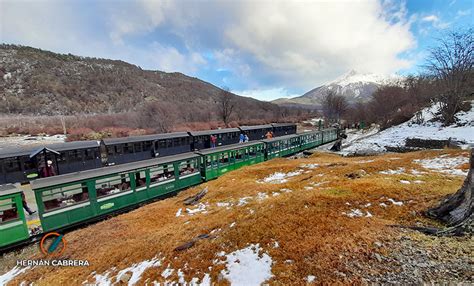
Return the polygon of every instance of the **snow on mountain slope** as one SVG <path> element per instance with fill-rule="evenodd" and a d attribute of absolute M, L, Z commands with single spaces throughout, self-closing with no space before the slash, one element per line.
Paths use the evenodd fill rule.
<path fill-rule="evenodd" d="M 471 109 L 467 112 L 459 112 L 457 115 L 459 121 L 455 124 L 443 127 L 441 122 L 437 121 L 431 121 L 438 109 L 437 105 L 433 105 L 422 110 L 420 115 L 423 119 L 423 123 L 417 125 L 415 115 L 411 120 L 396 126 L 391 127 L 372 136 L 362 138 L 361 140 L 355 140 L 346 148 L 342 152 L 343 154 L 364 153 L 374 153 L 386 151 L 386 146 L 395 147 L 401 147 L 405 145 L 405 140 L 408 138 L 431 139 L 436 140 L 447 140 L 450 138 L 456 141 L 464 142 L 463 147 L 474 146 L 474 101 L 471 101 Z"/>
<path fill-rule="evenodd" d="M 326 96 L 329 91 L 334 91 L 337 95 L 342 95 L 347 98 L 348 102 L 353 103 L 360 101 L 367 101 L 370 97 L 379 87 L 388 84 L 398 83 L 402 78 L 396 75 L 388 76 L 369 73 L 359 73 L 353 70 L 352 70 L 336 79 L 312 90 L 299 97 L 288 99 L 278 99 L 273 102 L 282 105 L 298 104 L 307 105 L 313 105 L 317 106 L 321 105 L 322 99 Z"/>

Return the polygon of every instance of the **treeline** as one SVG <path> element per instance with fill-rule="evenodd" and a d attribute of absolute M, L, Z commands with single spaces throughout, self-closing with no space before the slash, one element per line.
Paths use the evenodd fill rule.
<path fill-rule="evenodd" d="M 354 105 L 349 105 L 343 97 L 330 92 L 325 97 L 322 104 L 324 116 L 332 122 L 339 122 L 343 121 L 347 124 L 355 124 L 361 122 L 379 124 L 383 129 L 409 120 L 417 111 L 431 104 L 438 104 L 440 112 L 434 116 L 441 121 L 447 126 L 456 122 L 456 113 L 463 110 L 468 110 L 472 106 L 465 100 L 474 98 L 474 28 L 460 31 L 450 31 L 437 40 L 437 45 L 429 50 L 429 54 L 423 67 L 423 73 L 416 76 L 409 76 L 403 81 L 381 87 L 374 93 L 368 102 L 360 102 Z"/>

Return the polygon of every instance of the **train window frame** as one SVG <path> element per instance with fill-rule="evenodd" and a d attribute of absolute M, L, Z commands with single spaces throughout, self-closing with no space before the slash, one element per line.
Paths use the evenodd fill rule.
<path fill-rule="evenodd" d="M 72 185 L 68 185 L 56 187 L 41 191 L 41 196 L 40 196 L 42 204 L 44 209 L 44 213 L 46 213 L 60 209 L 68 208 L 75 205 L 80 204 L 87 202 L 90 202 L 90 193 L 89 195 L 90 190 L 85 182 L 77 183 Z M 49 207 L 46 203 L 54 200 L 58 200 L 58 206 L 54 207 Z M 79 194 L 84 194 L 85 189 L 87 194 L 86 198 L 82 197 L 81 196 L 81 200 L 77 200 L 72 197 Z M 60 205 L 64 202 L 72 199 L 74 202 L 64 205 Z M 66 197 L 65 193 L 70 193 L 75 191 L 75 193 Z M 61 199 L 54 197 L 60 194 Z M 44 199 L 47 197 L 53 198 L 49 200 Z"/>
<path fill-rule="evenodd" d="M 97 199 L 101 199 L 104 198 L 114 195 L 130 191 L 132 190 L 131 181 L 131 177 L 129 173 L 125 172 L 126 173 L 121 173 L 111 176 L 104 177 L 99 179 L 94 180 L 94 186 L 96 194 Z M 112 182 L 117 182 L 117 184 L 112 185 L 114 189 L 107 193 L 103 194 L 99 194 L 99 190 L 104 189 L 104 186 L 107 182 L 108 184 L 109 189 L 111 185 L 110 183 Z M 117 188 L 117 186 L 122 185 L 124 184 L 128 184 L 128 187 L 124 189 Z"/>
<path fill-rule="evenodd" d="M 20 220 L 21 219 L 19 210 L 14 198 L 4 198 L 0 199 L 0 225 L 9 223 Z M 4 212 L 9 210 L 14 210 L 15 212 L 15 217 L 12 217 L 6 220 L 4 220 Z M 9 206 L 12 208 L 3 208 L 7 206 Z"/>
<path fill-rule="evenodd" d="M 135 170 L 134 172 L 135 190 L 138 191 L 146 190 L 148 186 L 147 171 L 147 169 L 142 169 L 140 170 Z M 144 185 L 139 185 L 139 180 L 143 180 L 144 178 Z M 137 176 L 138 173 L 141 176 Z M 142 176 L 143 174 L 143 178 Z"/>
<path fill-rule="evenodd" d="M 17 156 L 13 157 L 6 158 L 3 160 L 5 168 L 5 172 L 8 173 L 17 172 L 21 172 L 21 162 L 19 157 Z M 12 167 L 16 165 L 16 169 Z M 13 162 L 10 164 L 9 166 L 9 162 Z"/>
<path fill-rule="evenodd" d="M 178 171 L 179 177 L 195 174 L 195 173 L 199 172 L 197 161 L 197 158 L 193 158 L 195 159 L 191 159 L 184 161 L 179 162 L 178 167 Z M 185 174 L 186 171 L 191 171 L 186 173 Z M 191 168 L 191 170 L 187 170 L 190 168 Z"/>
<path fill-rule="evenodd" d="M 244 159 L 244 154 L 243 150 L 245 149 L 237 149 L 236 151 L 235 149 L 234 157 L 236 161 L 243 161 Z"/>
<path fill-rule="evenodd" d="M 172 164 L 157 165 L 153 166 L 149 169 L 149 183 L 150 187 L 160 184 L 164 182 L 176 180 L 175 179 L 174 164 L 170 163 Z M 158 177 L 158 180 L 154 181 L 152 180 L 157 176 L 154 176 L 154 174 L 162 174 L 165 179 L 161 180 L 160 181 Z M 170 178 L 165 174 L 171 174 Z M 159 171 L 163 172 L 159 173 Z"/>
<path fill-rule="evenodd" d="M 230 160 L 231 154 L 230 156 L 229 152 L 222 152 L 221 154 L 220 152 L 218 159 L 219 157 L 219 165 L 222 166 L 228 166 L 230 164 Z M 227 161 L 224 160 L 228 159 L 227 160 Z"/>

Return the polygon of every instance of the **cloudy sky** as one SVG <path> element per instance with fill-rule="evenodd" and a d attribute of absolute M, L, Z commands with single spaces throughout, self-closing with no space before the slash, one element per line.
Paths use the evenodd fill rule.
<path fill-rule="evenodd" d="M 26 45 L 57 52 L 124 60 L 150 70 L 177 71 L 202 79 L 220 87 L 226 86 L 236 93 L 265 100 L 298 95 L 331 80 L 352 69 L 359 71 L 385 74 L 398 73 L 404 74 L 417 72 L 429 46 L 433 44 L 432 38 L 444 30 L 473 25 L 474 0 L 354 1 L 277 1 L 261 0 L 245 1 L 229 0 L 225 1 L 203 0 L 199 1 L 183 0 L 139 0 L 135 1 L 115 0 L 96 1 L 92 0 L 63 1 L 51 0 L 0 0 L 0 42 Z"/>

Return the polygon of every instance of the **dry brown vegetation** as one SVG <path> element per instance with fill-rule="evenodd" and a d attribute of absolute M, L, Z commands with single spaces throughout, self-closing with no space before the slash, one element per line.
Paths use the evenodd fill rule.
<path fill-rule="evenodd" d="M 360 268 L 370 274 L 383 276 L 387 266 L 377 262 L 373 254 L 388 255 L 397 249 L 390 244 L 398 240 L 402 234 L 416 237 L 417 241 L 427 241 L 431 239 L 414 231 L 408 231 L 389 226 L 395 224 L 409 225 L 434 223 L 421 216 L 421 212 L 434 204 L 447 194 L 453 193 L 461 186 L 463 178 L 430 171 L 413 162 L 414 159 L 431 158 L 444 154 L 450 156 L 469 155 L 464 151 L 443 150 L 396 154 L 388 154 L 372 157 L 344 158 L 336 155 L 321 153 L 302 159 L 277 159 L 231 172 L 218 179 L 182 192 L 176 197 L 153 203 L 136 210 L 67 234 L 68 247 L 64 256 L 73 259 L 87 259 L 91 264 L 90 268 L 36 268 L 19 277 L 13 282 L 34 281 L 39 285 L 80 284 L 86 280 L 94 282 L 92 271 L 101 274 L 111 270 L 114 275 L 120 270 L 158 255 L 163 261 L 161 266 L 148 269 L 142 276 L 140 282 L 163 281 L 161 273 L 169 265 L 176 270 L 181 268 L 188 282 L 193 277 L 203 278 L 204 273 L 210 273 L 213 283 L 226 284 L 218 275 L 225 266 L 212 261 L 220 258 L 216 254 L 222 251 L 228 253 L 256 242 L 273 258 L 272 272 L 274 276 L 269 282 L 275 285 L 304 285 L 307 275 L 315 275 L 318 283 L 360 284 L 364 282 Z M 210 190 L 202 200 L 208 206 L 206 213 L 176 217 L 177 210 L 184 207 L 182 200 L 206 187 Z M 256 182 L 275 172 L 290 172 L 298 169 L 306 170 L 301 175 L 290 178 L 288 182 L 281 184 L 262 184 Z M 202 234 L 209 234 L 214 230 L 211 238 L 200 240 L 192 247 L 184 251 L 173 251 L 176 247 Z M 349 212 L 353 207 L 372 213 L 373 217 L 361 217 L 351 218 L 341 213 Z M 382 175 L 380 171 L 404 167 L 408 173 L 397 175 Z M 237 206 L 239 198 L 252 197 L 245 206 Z M 217 207 L 217 202 L 230 202 L 234 204 L 231 208 Z M 266 200 L 258 200 L 256 195 L 260 192 L 270 195 Z M 312 169 L 300 167 L 308 163 L 317 163 L 319 167 Z M 418 177 L 409 173 L 411 169 L 426 171 Z M 403 202 L 402 206 L 390 205 L 388 198 Z M 177 281 L 176 271 L 168 278 Z M 409 180 L 412 184 L 401 184 L 399 180 Z M 413 180 L 423 180 L 422 184 L 414 184 Z M 383 202 L 388 203 L 386 208 L 379 206 Z M 275 240 L 280 245 L 276 249 L 273 245 Z M 293 192 L 282 192 L 288 188 Z M 364 208 L 368 202 L 373 205 Z M 235 221 L 235 227 L 229 227 Z M 281 195 L 272 196 L 275 192 Z"/>

